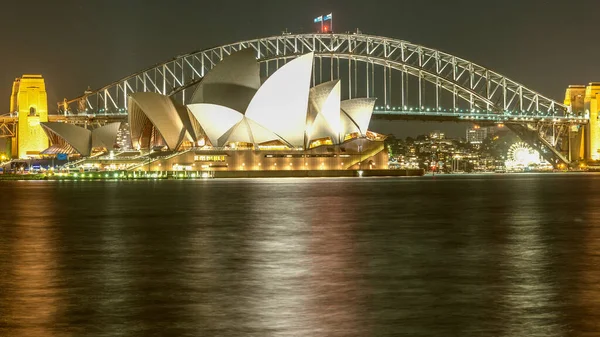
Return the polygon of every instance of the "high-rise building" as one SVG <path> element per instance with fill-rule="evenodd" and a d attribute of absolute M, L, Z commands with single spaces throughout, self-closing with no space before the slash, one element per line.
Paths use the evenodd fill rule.
<path fill-rule="evenodd" d="M 117 138 L 116 142 L 118 146 L 121 150 L 130 150 L 132 147 L 131 139 L 129 129 L 129 124 L 127 123 L 123 123 L 117 133 Z"/>
<path fill-rule="evenodd" d="M 487 128 L 482 128 L 479 126 L 475 126 L 466 130 L 466 139 L 468 143 L 475 144 L 482 144 L 485 139 L 486 137 L 487 139 L 488 132 Z"/>

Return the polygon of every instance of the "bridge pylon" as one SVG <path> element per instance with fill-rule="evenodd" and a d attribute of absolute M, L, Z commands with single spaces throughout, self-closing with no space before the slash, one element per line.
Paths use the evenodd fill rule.
<path fill-rule="evenodd" d="M 40 123 L 48 122 L 48 113 L 47 96 L 44 78 L 40 75 L 24 75 L 14 80 L 10 104 L 11 113 L 17 113 L 18 119 L 17 136 L 12 138 L 11 154 L 13 158 L 25 159 L 33 156 L 37 156 L 44 150 L 49 147 L 49 141 Z"/>

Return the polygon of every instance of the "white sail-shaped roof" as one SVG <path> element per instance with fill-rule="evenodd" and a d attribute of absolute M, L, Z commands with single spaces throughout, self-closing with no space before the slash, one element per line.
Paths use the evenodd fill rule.
<path fill-rule="evenodd" d="M 214 147 L 222 146 L 219 143 L 219 139 L 226 133 L 243 119 L 243 115 L 239 112 L 227 107 L 211 104 L 192 104 L 187 106 L 192 114 L 201 125 L 209 140 Z"/>
<path fill-rule="evenodd" d="M 249 126 L 255 143 L 257 145 L 273 141 L 280 141 L 284 143 L 285 141 L 278 136 L 270 130 L 249 118 L 245 116 L 245 119 Z"/>
<path fill-rule="evenodd" d="M 224 146 L 230 143 L 246 143 L 255 144 L 254 140 L 252 136 L 252 132 L 245 118 L 244 118 L 235 125 L 219 139 L 219 146 Z"/>
<path fill-rule="evenodd" d="M 91 131 L 87 129 L 71 124 L 58 122 L 46 122 L 41 124 L 46 132 L 53 134 L 58 137 L 49 137 L 50 139 L 57 138 L 64 142 L 74 149 L 75 151 L 84 156 L 90 156 L 92 146 L 91 141 Z"/>
<path fill-rule="evenodd" d="M 262 85 L 250 103 L 245 115 L 279 136 L 293 146 L 304 147 L 304 140 L 313 60 L 313 52 L 292 60 L 277 71 Z"/>
<path fill-rule="evenodd" d="M 358 134 L 362 134 L 359 127 L 358 126 L 351 117 L 342 110 L 341 113 L 341 119 L 342 131 L 343 129 L 341 136 L 343 137 L 349 134 L 358 133 Z"/>
<path fill-rule="evenodd" d="M 113 149 L 117 139 L 117 134 L 121 126 L 121 122 L 117 122 L 115 123 L 111 123 L 96 129 L 91 132 L 92 142 L 92 148 L 103 147 L 109 150 Z"/>
<path fill-rule="evenodd" d="M 241 142 L 254 144 L 256 147 L 260 144 L 275 141 L 279 141 L 283 142 L 283 140 L 275 134 L 251 119 L 246 117 L 245 117 L 219 139 L 219 147 L 231 143 Z"/>
<path fill-rule="evenodd" d="M 310 92 L 310 101 L 309 118 L 307 118 L 307 137 L 308 145 L 312 140 L 330 137 L 334 144 L 338 144 L 341 131 L 342 133 L 340 114 L 340 110 L 341 90 L 340 81 L 336 80 L 321 84 L 312 88 Z"/>
<path fill-rule="evenodd" d="M 187 107 L 183 105 L 175 104 L 176 109 L 178 113 L 180 119 L 183 124 L 185 129 L 187 132 L 186 136 L 183 138 L 192 141 L 195 143 L 197 142 L 200 136 L 200 132 L 198 131 L 193 119 L 190 115 Z"/>
<path fill-rule="evenodd" d="M 132 140 L 135 141 L 143 136 L 144 130 L 147 126 L 147 119 L 151 122 L 158 131 L 164 140 L 167 147 L 171 150 L 176 150 L 185 138 L 190 138 L 182 121 L 176 106 L 171 99 L 167 96 L 155 93 L 146 92 L 144 93 L 134 93 L 129 96 L 129 100 L 128 109 Z M 192 139 L 186 139 L 192 141 Z"/>
<path fill-rule="evenodd" d="M 204 103 L 219 105 L 227 107 L 240 112 L 245 112 L 249 104 L 259 88 L 261 84 L 260 75 L 260 67 L 256 57 L 256 52 L 252 49 L 245 49 L 234 53 L 226 57 L 213 68 L 201 81 L 193 95 L 190 101 L 191 104 Z"/>
<path fill-rule="evenodd" d="M 347 115 L 358 127 L 360 131 L 362 136 L 365 136 L 371 119 L 376 101 L 376 98 L 358 98 L 341 102 L 341 108 Z M 353 133 L 345 129 L 345 134 Z"/>

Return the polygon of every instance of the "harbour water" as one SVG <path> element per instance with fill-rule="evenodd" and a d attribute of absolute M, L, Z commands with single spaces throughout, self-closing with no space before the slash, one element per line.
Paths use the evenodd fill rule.
<path fill-rule="evenodd" d="M 0 182 L 0 336 L 466 336 L 600 336 L 600 175 L 584 174 L 517 175 L 471 175 L 410 178 L 362 178 L 168 181 L 31 181 Z"/>

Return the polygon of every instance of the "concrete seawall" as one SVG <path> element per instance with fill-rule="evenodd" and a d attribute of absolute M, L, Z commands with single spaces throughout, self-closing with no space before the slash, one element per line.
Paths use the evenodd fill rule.
<path fill-rule="evenodd" d="M 391 177 L 424 176 L 424 170 L 366 170 L 362 171 L 362 176 L 359 171 L 349 170 L 301 170 L 295 171 L 292 170 L 288 171 L 217 171 L 213 173 L 213 178 L 284 178 L 321 177 L 360 177 Z"/>
<path fill-rule="evenodd" d="M 168 171 L 170 172 L 164 172 L 159 175 L 151 175 L 152 172 L 127 172 L 121 171 L 112 173 L 104 172 L 89 173 L 53 174 L 49 175 L 41 174 L 4 174 L 0 175 L 0 181 L 19 180 L 115 180 L 176 179 L 195 179 L 214 178 L 218 179 L 229 178 L 322 178 L 345 177 L 416 177 L 425 175 L 423 170 L 366 170 L 362 171 L 348 170 L 304 170 L 274 171 L 229 171 L 197 172 L 187 173 Z"/>

